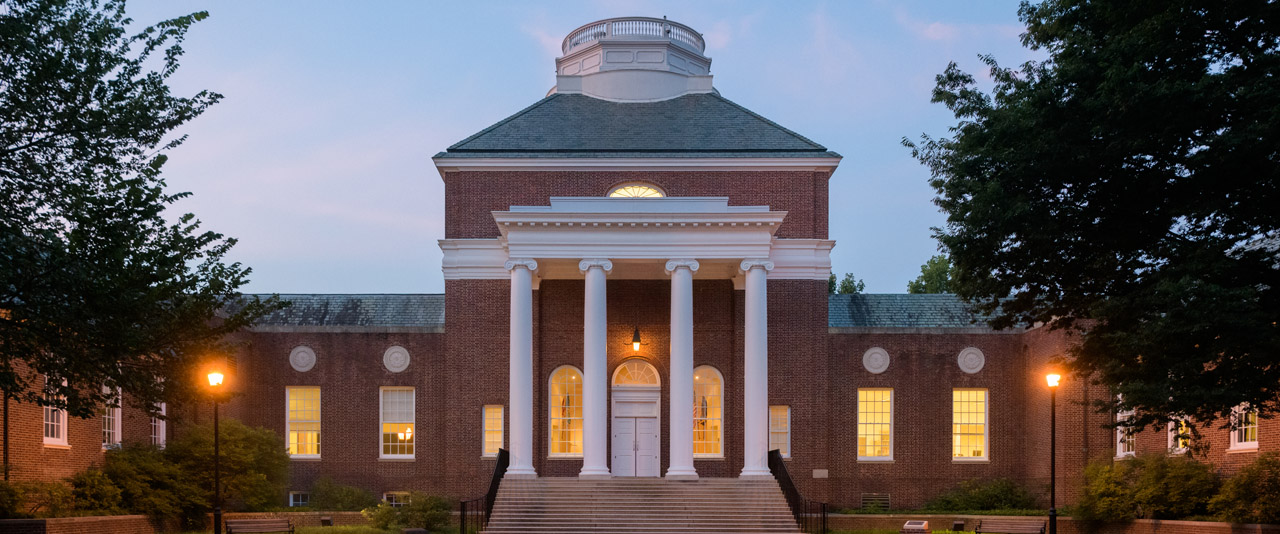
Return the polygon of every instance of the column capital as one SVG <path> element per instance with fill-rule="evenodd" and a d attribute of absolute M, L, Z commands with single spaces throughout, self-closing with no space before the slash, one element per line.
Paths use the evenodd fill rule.
<path fill-rule="evenodd" d="M 584 259 L 579 262 L 579 270 L 584 274 L 593 267 L 597 267 L 602 269 L 607 274 L 611 273 L 613 266 L 611 260 L 607 259 L 590 258 L 588 259 Z"/>
<path fill-rule="evenodd" d="M 766 259 L 744 259 L 740 264 L 739 268 L 740 272 L 745 273 L 754 268 L 763 268 L 766 273 L 774 269 L 775 266 L 773 262 Z"/>
<path fill-rule="evenodd" d="M 504 268 L 507 270 L 513 270 L 518 267 L 525 267 L 531 272 L 536 271 L 538 267 L 536 260 L 525 258 L 511 258 L 504 263 Z"/>
<path fill-rule="evenodd" d="M 665 272 L 669 275 L 679 268 L 688 268 L 692 273 L 696 273 L 700 266 L 698 261 L 693 259 L 671 259 L 665 263 Z"/>

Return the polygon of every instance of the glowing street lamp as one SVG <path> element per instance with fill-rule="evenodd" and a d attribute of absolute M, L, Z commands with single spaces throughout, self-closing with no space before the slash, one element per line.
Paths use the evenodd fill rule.
<path fill-rule="evenodd" d="M 207 374 L 208 382 L 212 393 L 214 409 L 214 440 L 215 444 L 214 453 L 214 480 L 215 492 L 213 517 L 214 527 L 213 534 L 222 534 L 222 518 L 220 488 L 220 453 L 219 430 L 219 395 L 224 379 L 224 374 L 216 369 Z"/>
<path fill-rule="evenodd" d="M 1061 375 L 1056 373 L 1048 373 L 1045 379 L 1050 390 L 1051 402 L 1051 435 L 1050 482 L 1049 534 L 1057 534 L 1056 487 L 1056 392 L 1061 380 Z"/>

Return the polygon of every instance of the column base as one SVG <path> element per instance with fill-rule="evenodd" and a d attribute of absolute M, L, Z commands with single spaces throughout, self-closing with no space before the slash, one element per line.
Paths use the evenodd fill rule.
<path fill-rule="evenodd" d="M 578 477 L 581 480 L 608 480 L 613 478 L 613 477 L 608 469 L 583 469 L 580 473 Z"/>
<path fill-rule="evenodd" d="M 749 469 L 744 468 L 739 477 L 741 479 L 773 479 L 774 477 L 771 471 L 767 470 Z"/>
<path fill-rule="evenodd" d="M 669 469 L 665 477 L 664 478 L 668 480 L 685 481 L 689 481 L 698 480 L 698 475 L 694 469 Z"/>
<path fill-rule="evenodd" d="M 536 471 L 531 468 L 526 468 L 524 469 L 510 469 L 504 474 L 504 478 L 509 479 L 536 479 L 537 477 Z"/>

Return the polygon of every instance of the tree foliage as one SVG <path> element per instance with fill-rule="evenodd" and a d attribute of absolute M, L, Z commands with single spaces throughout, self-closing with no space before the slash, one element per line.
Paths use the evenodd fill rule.
<path fill-rule="evenodd" d="M 1271 524 L 1280 523 L 1280 456 L 1273 451 L 1259 455 L 1255 460 L 1225 482 L 1221 490 L 1209 503 L 1210 511 L 1227 521 L 1242 523 L 1256 523 Z"/>
<path fill-rule="evenodd" d="M 1097 520 L 1126 520 L 1138 518 L 1161 519 L 1178 519 L 1205 514 L 1219 486 L 1219 481 L 1211 465 L 1195 461 L 1188 456 L 1158 453 L 1141 455 L 1122 461 L 1100 460 L 1090 464 L 1086 469 L 1085 493 L 1078 506 L 1075 516 L 1080 519 Z"/>
<path fill-rule="evenodd" d="M 208 13 L 194 13 L 133 31 L 122 1 L 74 0 L 0 0 L 0 359 L 0 388 L 21 401 L 56 405 L 79 417 L 91 417 L 117 386 L 147 409 L 162 399 L 180 399 L 192 382 L 183 375 L 195 357 L 220 348 L 222 338 L 278 306 L 276 300 L 247 302 L 214 321 L 217 312 L 236 302 L 250 269 L 222 260 L 236 241 L 202 229 L 192 214 L 169 217 L 166 211 L 188 193 L 168 193 L 160 173 L 168 151 L 185 140 L 172 132 L 216 103 L 221 95 L 204 90 L 191 96 L 174 96 L 166 84 L 177 68 L 186 31 Z"/>
<path fill-rule="evenodd" d="M 989 94 L 953 63 L 938 77 L 932 100 L 946 105 L 959 120 L 950 137 L 903 141 L 932 172 L 937 203 L 949 218 L 935 233 L 954 263 L 954 292 L 970 300 L 997 328 L 1036 323 L 1085 331 L 1080 345 L 1064 356 L 1077 376 L 1092 376 L 1124 395 L 1118 408 L 1137 410 L 1132 426 L 1158 425 L 1176 416 L 1226 420 L 1232 408 L 1246 401 L 1266 413 L 1280 410 L 1275 387 L 1280 379 L 1280 227 L 1280 82 L 1280 3 L 1264 0 L 1140 0 L 1050 0 L 1020 6 L 1024 45 L 1048 53 L 1049 59 L 1010 69 L 985 56 L 995 86 Z"/>
<path fill-rule="evenodd" d="M 926 263 L 921 266 L 921 274 L 914 280 L 907 283 L 907 292 L 913 294 L 925 294 L 950 293 L 951 263 L 949 258 L 945 254 L 932 256 Z"/>
<path fill-rule="evenodd" d="M 270 429 L 248 426 L 234 419 L 223 419 L 220 425 L 221 480 L 226 508 L 233 510 L 259 511 L 278 505 L 282 500 L 288 475 L 289 458 L 286 445 L 280 435 Z M 167 459 L 175 464 L 189 482 L 199 489 L 196 495 L 208 502 L 212 502 L 214 437 L 211 423 L 188 428 L 180 437 L 169 442 L 164 451 Z"/>
<path fill-rule="evenodd" d="M 859 294 L 863 292 L 865 288 L 865 281 L 855 278 L 852 273 L 846 273 L 836 286 L 833 292 L 839 294 Z M 834 273 L 831 278 L 834 280 Z M 831 285 L 829 281 L 829 290 Z"/>
<path fill-rule="evenodd" d="M 378 500 L 371 491 L 361 488 L 337 483 L 330 477 L 324 476 L 317 479 L 311 487 L 309 507 L 315 510 L 328 511 L 358 511 L 378 505 Z"/>

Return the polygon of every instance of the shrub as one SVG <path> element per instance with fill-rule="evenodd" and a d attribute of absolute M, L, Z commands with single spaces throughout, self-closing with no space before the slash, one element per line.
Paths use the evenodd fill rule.
<path fill-rule="evenodd" d="M 1011 480 L 1005 479 L 996 479 L 987 481 L 973 480 L 966 481 L 949 491 L 927 502 L 924 509 L 936 511 L 969 511 L 1027 509 L 1036 507 L 1035 498 L 1026 490 Z"/>
<path fill-rule="evenodd" d="M 65 484 L 58 482 L 19 482 L 14 485 L 19 495 L 19 501 L 25 509 L 19 512 L 26 515 L 36 517 L 58 517 L 64 515 L 72 509 L 73 501 L 70 489 Z"/>
<path fill-rule="evenodd" d="M 201 514 L 209 508 L 209 501 L 203 498 L 202 490 L 194 486 L 189 478 L 174 464 L 166 459 L 162 451 L 149 445 L 133 444 L 106 452 L 103 472 L 120 491 L 122 505 L 127 512 L 148 515 L 159 521 L 166 521 L 186 516 L 189 527 L 199 519 L 201 527 L 203 522 Z"/>
<path fill-rule="evenodd" d="M 447 523 L 451 515 L 451 508 L 449 502 L 437 496 L 431 496 L 418 492 L 411 492 L 407 504 L 401 507 L 394 507 L 384 501 L 375 507 L 367 508 L 360 513 L 376 528 L 387 530 L 405 528 L 422 528 L 433 531 L 442 527 Z"/>
<path fill-rule="evenodd" d="M 331 511 L 357 511 L 376 506 L 379 501 L 372 492 L 361 488 L 336 483 L 332 478 L 326 476 L 318 479 L 312 484 L 309 506 L 312 510 Z"/>
<path fill-rule="evenodd" d="M 77 511 L 99 515 L 112 515 L 121 513 L 121 491 L 101 469 L 95 468 L 90 468 L 69 478 L 68 481 L 71 485 L 71 493 L 74 500 L 74 506 Z"/>
<path fill-rule="evenodd" d="M 220 425 L 221 478 L 223 491 L 224 509 L 235 511 L 258 511 L 279 505 L 285 492 L 289 460 L 285 443 L 277 433 L 269 429 L 247 426 L 233 419 L 223 419 Z M 192 427 L 180 437 L 169 442 L 164 451 L 166 458 L 172 461 L 197 490 L 201 499 L 207 502 L 212 502 L 214 437 L 211 423 Z"/>
<path fill-rule="evenodd" d="M 0 481 L 0 519 L 25 518 L 29 516 L 22 511 L 22 496 L 18 489 L 10 483 L 4 481 Z"/>
<path fill-rule="evenodd" d="M 1280 523 L 1280 457 L 1275 453 L 1265 453 L 1228 480 L 1223 486 L 1219 494 L 1210 501 L 1209 509 L 1223 520 L 1242 523 Z"/>
<path fill-rule="evenodd" d="M 398 508 L 392 506 L 386 502 L 382 502 L 376 506 L 367 508 L 361 511 L 361 515 L 367 520 L 376 528 L 384 530 L 389 530 L 398 526 L 399 515 Z"/>
<path fill-rule="evenodd" d="M 1127 520 L 1136 518 L 1177 519 L 1207 513 L 1209 501 L 1218 488 L 1218 480 L 1211 467 L 1184 456 L 1170 456 L 1163 454 L 1151 454 L 1114 462 L 1105 460 L 1091 464 L 1086 470 L 1085 494 L 1079 504 L 1077 517 L 1089 520 Z"/>

